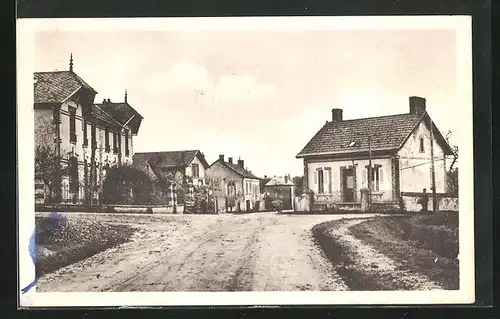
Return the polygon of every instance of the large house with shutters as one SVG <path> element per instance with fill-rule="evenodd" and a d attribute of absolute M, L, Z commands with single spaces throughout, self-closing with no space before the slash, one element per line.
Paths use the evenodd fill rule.
<path fill-rule="evenodd" d="M 434 170 L 436 193 L 446 193 L 447 156 L 452 155 L 452 150 L 426 111 L 426 99 L 412 95 L 409 99 L 409 112 L 403 114 L 344 120 L 342 109 L 332 109 L 332 121 L 327 121 L 298 154 L 296 157 L 303 160 L 304 174 L 304 188 L 313 192 L 315 203 L 334 204 L 350 204 L 354 206 L 360 203 L 362 190 L 368 190 L 372 203 L 397 203 L 402 192 L 422 192 L 425 188 L 428 192 L 432 191 L 432 162 L 434 162 Z"/>
<path fill-rule="evenodd" d="M 126 90 L 123 102 L 113 103 L 108 99 L 99 104 L 93 103 L 97 92 L 73 71 L 73 60 L 71 56 L 69 71 L 34 72 L 35 156 L 35 179 L 41 187 L 45 188 L 43 192 L 39 192 L 43 198 L 39 203 L 50 201 L 51 203 L 82 204 L 94 205 L 99 203 L 101 187 L 108 168 L 132 164 L 133 148 L 133 139 L 138 133 L 143 117 L 128 103 Z M 55 160 L 55 165 L 49 164 Z"/>

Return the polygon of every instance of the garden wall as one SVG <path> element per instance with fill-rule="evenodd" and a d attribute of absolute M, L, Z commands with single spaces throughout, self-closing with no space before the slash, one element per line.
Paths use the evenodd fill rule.
<path fill-rule="evenodd" d="M 437 193 L 436 196 L 437 197 L 438 209 L 440 211 L 459 211 L 459 201 L 457 196 L 453 196 L 449 194 L 443 193 Z M 422 195 L 422 193 L 404 192 L 402 194 L 402 198 L 404 205 L 406 211 L 412 212 L 416 212 L 420 211 L 422 207 L 418 202 Z M 432 193 L 428 193 L 429 200 L 428 203 L 428 209 L 429 211 L 433 210 L 433 199 Z"/>

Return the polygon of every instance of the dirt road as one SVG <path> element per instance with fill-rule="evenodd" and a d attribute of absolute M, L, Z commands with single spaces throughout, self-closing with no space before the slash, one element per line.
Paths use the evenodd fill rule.
<path fill-rule="evenodd" d="M 363 216 L 279 215 L 272 213 L 258 213 L 242 215 L 176 215 L 138 216 L 116 215 L 75 215 L 69 218 L 94 218 L 111 223 L 127 223 L 139 229 L 132 241 L 97 254 L 78 263 L 62 268 L 39 279 L 37 286 L 38 291 L 76 292 L 81 291 L 276 291 L 308 290 L 313 291 L 331 291 L 348 289 L 312 238 L 311 228 L 316 224 L 329 220 Z"/>

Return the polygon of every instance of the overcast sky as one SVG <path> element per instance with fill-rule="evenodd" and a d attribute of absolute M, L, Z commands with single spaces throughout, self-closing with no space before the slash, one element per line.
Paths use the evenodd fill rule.
<path fill-rule="evenodd" d="M 453 120 L 453 107 L 456 102 L 456 40 L 454 30 L 382 31 L 269 31 L 143 32 L 75 32 L 37 33 L 36 40 L 35 71 L 68 70 L 70 51 L 74 58 L 74 71 L 99 92 L 96 103 L 107 97 L 114 101 L 123 101 L 124 90 L 128 88 L 128 102 L 145 117 L 135 142 L 135 152 L 198 149 L 204 153 L 210 164 L 221 154 L 244 159 L 247 167 L 257 175 L 302 175 L 302 162 L 294 157 L 331 116 L 331 108 L 342 108 L 346 119 L 408 112 L 408 97 L 414 95 L 426 97 L 427 109 L 443 134 L 452 129 L 454 139 L 460 138 L 460 124 Z"/>

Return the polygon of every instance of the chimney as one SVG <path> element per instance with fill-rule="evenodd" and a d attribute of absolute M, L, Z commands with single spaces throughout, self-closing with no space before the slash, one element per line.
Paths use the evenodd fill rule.
<path fill-rule="evenodd" d="M 238 167 L 239 167 L 243 169 L 244 169 L 244 161 L 240 159 L 238 161 Z"/>
<path fill-rule="evenodd" d="M 409 102 L 410 114 L 419 115 L 423 115 L 426 111 L 426 99 L 421 97 L 416 96 L 413 96 L 409 97 Z"/>
<path fill-rule="evenodd" d="M 342 121 L 343 119 L 343 110 L 341 109 L 335 108 L 333 109 L 332 110 L 332 121 Z"/>
<path fill-rule="evenodd" d="M 219 156 L 219 161 L 224 162 L 224 156 L 225 155 L 221 154 Z"/>
<path fill-rule="evenodd" d="M 287 175 L 285 175 L 284 178 L 285 183 L 288 183 L 289 179 L 289 176 Z"/>
<path fill-rule="evenodd" d="M 230 157 L 228 159 L 229 164 L 233 164 L 233 159 L 234 158 Z"/>

